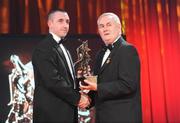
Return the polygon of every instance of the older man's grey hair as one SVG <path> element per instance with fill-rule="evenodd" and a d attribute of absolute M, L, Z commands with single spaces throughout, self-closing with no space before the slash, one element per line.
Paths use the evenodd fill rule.
<path fill-rule="evenodd" d="M 115 14 L 110 12 L 106 12 L 108 13 L 102 13 L 104 14 L 100 15 L 97 21 L 97 24 L 99 24 L 100 19 L 105 16 L 112 16 L 112 17 L 116 23 L 121 24 L 119 17 Z"/>

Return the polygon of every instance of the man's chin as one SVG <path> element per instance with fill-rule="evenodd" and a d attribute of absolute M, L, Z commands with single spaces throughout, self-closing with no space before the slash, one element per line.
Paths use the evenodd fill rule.
<path fill-rule="evenodd" d="M 62 34 L 58 36 L 62 37 L 60 38 L 64 38 L 67 34 Z"/>
<path fill-rule="evenodd" d="M 106 42 L 104 43 L 108 43 L 110 39 L 111 38 L 104 38 L 102 39 Z"/>

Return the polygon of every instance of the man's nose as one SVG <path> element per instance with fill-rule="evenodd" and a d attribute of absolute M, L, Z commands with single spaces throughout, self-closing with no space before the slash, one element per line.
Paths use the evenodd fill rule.
<path fill-rule="evenodd" d="M 65 23 L 63 24 L 65 28 L 68 28 L 69 26 L 69 24 Z"/>
<path fill-rule="evenodd" d="M 108 31 L 107 28 L 104 28 L 103 31 L 104 33 Z"/>

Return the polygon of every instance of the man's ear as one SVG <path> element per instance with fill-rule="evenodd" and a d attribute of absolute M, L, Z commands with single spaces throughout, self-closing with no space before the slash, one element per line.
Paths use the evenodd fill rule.
<path fill-rule="evenodd" d="M 53 21 L 49 20 L 47 22 L 48 27 L 50 28 L 52 24 L 52 22 Z"/>
<path fill-rule="evenodd" d="M 119 30 L 122 31 L 122 25 L 120 24 L 118 24 Z"/>

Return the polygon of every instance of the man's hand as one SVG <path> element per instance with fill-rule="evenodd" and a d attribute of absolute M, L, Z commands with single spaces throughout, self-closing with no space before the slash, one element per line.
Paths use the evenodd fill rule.
<path fill-rule="evenodd" d="M 85 108 L 89 106 L 91 101 L 92 100 L 88 97 L 89 96 L 83 93 L 81 93 L 80 102 L 79 100 L 78 107 L 85 109 L 83 108 Z"/>
<path fill-rule="evenodd" d="M 97 91 L 97 82 L 93 82 L 88 80 L 89 79 L 85 79 L 84 82 L 88 85 L 86 86 L 84 85 L 80 85 L 80 89 L 83 90 L 90 90 Z"/>

